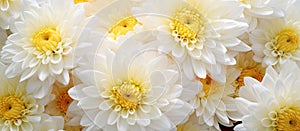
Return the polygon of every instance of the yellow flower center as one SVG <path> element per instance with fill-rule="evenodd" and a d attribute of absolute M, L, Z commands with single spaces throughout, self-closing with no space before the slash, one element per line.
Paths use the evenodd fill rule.
<path fill-rule="evenodd" d="M 299 42 L 298 34 L 293 30 L 291 29 L 284 29 L 286 30 L 282 30 L 275 38 L 275 48 L 284 52 L 285 53 L 291 53 L 296 52 L 294 51 L 298 48 Z"/>
<path fill-rule="evenodd" d="M 88 2 L 88 0 L 74 0 L 75 5 L 76 4 L 86 2 Z"/>
<path fill-rule="evenodd" d="M 178 41 L 182 43 L 186 46 L 191 47 L 193 48 L 198 41 L 199 43 L 199 35 L 200 35 L 204 25 L 203 21 L 201 18 L 200 14 L 197 13 L 197 12 L 190 10 L 183 8 L 185 9 L 178 10 L 178 11 L 174 13 L 174 19 L 170 25 L 172 31 L 172 35 L 176 38 L 180 40 Z"/>
<path fill-rule="evenodd" d="M 142 25 L 141 24 L 138 20 L 137 22 L 137 19 L 133 16 L 129 16 L 131 17 L 124 18 L 118 22 L 116 23 L 118 24 L 113 25 L 111 29 L 110 28 L 109 33 L 112 33 L 113 35 L 113 39 L 116 40 L 117 38 L 118 37 L 122 35 L 126 35 L 129 31 L 133 31 L 135 26 L 138 24 Z"/>
<path fill-rule="evenodd" d="M 63 93 L 58 97 L 57 104 L 58 107 L 62 113 L 66 114 L 67 111 L 69 106 L 73 100 L 68 94 L 68 92 L 64 92 L 66 93 Z"/>
<path fill-rule="evenodd" d="M 0 116 L 2 119 L 3 120 L 7 120 L 14 121 L 18 119 L 22 118 L 23 114 L 24 109 L 25 111 L 25 106 L 23 101 L 19 98 L 15 96 L 9 96 L 2 98 L 0 101 Z"/>
<path fill-rule="evenodd" d="M 279 112 L 278 111 L 278 115 L 276 121 L 277 125 L 276 127 L 277 131 L 300 131 L 300 110 L 296 109 L 288 108 L 290 109 L 284 109 Z"/>
<path fill-rule="evenodd" d="M 261 82 L 263 78 L 263 74 L 258 70 L 254 68 L 250 69 L 243 69 L 240 75 L 236 80 L 236 81 L 238 85 L 235 90 L 233 97 L 238 97 L 240 87 L 244 86 L 244 77 L 250 77 L 254 78 L 259 81 Z"/>
<path fill-rule="evenodd" d="M 208 97 L 211 92 L 212 86 L 212 79 L 208 76 L 204 79 L 200 78 L 198 79 L 202 84 L 203 85 L 202 90 L 205 94 L 206 97 Z"/>
<path fill-rule="evenodd" d="M 61 36 L 59 32 L 55 28 L 51 27 L 46 27 L 35 34 L 32 41 L 33 41 L 33 43 L 37 49 L 38 50 L 41 52 L 45 53 L 49 51 L 54 52 L 56 49 L 57 51 L 58 44 L 61 40 Z"/>
<path fill-rule="evenodd" d="M 116 105 L 121 107 L 123 109 L 128 110 L 132 110 L 137 108 L 140 104 L 140 102 L 142 98 L 145 91 L 142 87 L 141 84 L 138 84 L 132 81 L 130 82 L 124 82 L 120 85 L 114 86 L 112 92 L 112 93 L 114 97 L 114 101 Z"/>

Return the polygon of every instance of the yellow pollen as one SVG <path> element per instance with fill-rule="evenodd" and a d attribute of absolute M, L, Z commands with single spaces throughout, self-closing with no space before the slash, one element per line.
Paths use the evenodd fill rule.
<path fill-rule="evenodd" d="M 86 2 L 88 2 L 88 0 L 74 0 L 75 5 L 76 4 Z"/>
<path fill-rule="evenodd" d="M 203 22 L 200 15 L 196 12 L 194 11 L 188 10 L 184 8 L 174 13 L 174 19 L 172 23 L 170 23 L 170 26 L 172 30 L 172 35 L 180 40 L 180 42 L 188 44 L 194 44 L 198 42 L 199 40 L 199 36 L 203 28 L 204 23 Z"/>
<path fill-rule="evenodd" d="M 142 25 L 140 24 L 143 24 L 139 22 L 134 16 L 129 16 L 131 17 L 124 18 L 118 22 L 116 22 L 118 23 L 112 26 L 112 27 L 109 31 L 110 34 L 111 32 L 114 36 L 113 37 L 114 40 L 118 39 L 116 38 L 122 35 L 126 35 L 129 31 L 133 31 L 135 26 L 138 24 Z"/>
<path fill-rule="evenodd" d="M 277 131 L 300 131 L 300 110 L 298 109 L 294 109 L 290 108 L 288 109 L 284 109 L 279 112 L 278 111 L 278 115 L 276 121 L 277 125 L 276 127 Z"/>
<path fill-rule="evenodd" d="M 14 121 L 18 119 L 22 118 L 23 112 L 25 110 L 25 106 L 23 101 L 19 98 L 15 96 L 9 96 L 2 98 L 0 101 L 0 116 L 2 119 L 3 120 L 9 120 Z"/>
<path fill-rule="evenodd" d="M 112 92 L 112 93 L 114 96 L 114 100 L 115 104 L 121 106 L 121 108 L 128 110 L 136 109 L 140 103 L 141 100 L 143 95 L 143 90 L 141 85 L 130 82 L 124 82 L 120 85 L 114 86 Z"/>
<path fill-rule="evenodd" d="M 58 107 L 62 113 L 66 114 L 67 111 L 69 106 L 73 100 L 68 94 L 68 92 L 64 92 L 66 93 L 63 93 L 58 97 L 57 104 Z"/>
<path fill-rule="evenodd" d="M 55 28 L 51 27 L 46 27 L 35 34 L 32 41 L 36 48 L 41 52 L 46 53 L 48 51 L 55 52 L 53 51 L 57 50 L 58 44 L 61 40 L 61 36 L 59 32 Z"/>
<path fill-rule="evenodd" d="M 211 91 L 212 85 L 211 86 L 212 82 L 212 80 L 208 75 L 205 79 L 199 78 L 198 79 L 202 84 L 203 85 L 202 90 L 205 94 L 206 97 L 209 96 L 209 95 Z"/>
<path fill-rule="evenodd" d="M 299 42 L 298 34 L 296 34 L 296 32 L 294 30 L 290 29 L 284 29 L 286 30 L 282 30 L 275 38 L 275 48 L 282 51 L 286 53 L 291 53 L 296 52 L 294 51 L 298 48 Z"/>

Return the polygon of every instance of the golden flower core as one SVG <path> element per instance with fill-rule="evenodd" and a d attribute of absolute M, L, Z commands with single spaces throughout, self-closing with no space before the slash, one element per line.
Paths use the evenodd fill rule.
<path fill-rule="evenodd" d="M 204 23 L 203 22 L 200 15 L 197 12 L 183 8 L 184 9 L 179 10 L 176 12 L 174 14 L 172 23 L 170 23 L 171 31 L 172 29 L 172 34 L 175 38 L 179 39 L 180 42 L 185 44 L 186 46 L 191 48 L 193 49 L 196 43 L 199 42 L 199 36 L 203 28 Z"/>
<path fill-rule="evenodd" d="M 57 51 L 58 44 L 61 40 L 61 36 L 59 32 L 55 28 L 51 27 L 46 27 L 38 32 L 33 36 L 33 40 L 32 40 L 35 47 L 41 52 L 45 53 L 49 51 L 54 52 L 56 49 Z"/>
<path fill-rule="evenodd" d="M 205 94 L 206 97 L 209 96 L 209 95 L 211 91 L 212 87 L 211 83 L 212 85 L 212 80 L 208 75 L 205 79 L 201 78 L 199 78 L 199 80 L 202 84 L 203 85 L 202 90 Z"/>
<path fill-rule="evenodd" d="M 131 17 L 124 18 L 122 19 L 114 25 L 112 27 L 108 32 L 113 34 L 113 39 L 116 40 L 117 38 L 118 37 L 122 35 L 126 35 L 129 31 L 133 31 L 135 26 L 138 24 L 142 25 L 140 24 L 142 23 L 138 22 L 138 20 L 133 16 L 129 16 Z"/>
<path fill-rule="evenodd" d="M 76 4 L 86 2 L 88 2 L 88 0 L 74 0 L 75 5 Z"/>
<path fill-rule="evenodd" d="M 277 131 L 300 131 L 300 110 L 298 109 L 294 109 L 290 108 L 288 109 L 284 109 L 279 112 L 278 111 L 278 115 L 276 121 L 277 125 L 276 127 Z"/>
<path fill-rule="evenodd" d="M 282 30 L 275 38 L 276 42 L 275 43 L 275 48 L 279 50 L 284 52 L 285 53 L 291 53 L 296 52 L 294 51 L 298 48 L 299 42 L 298 34 L 293 30 L 291 29 L 284 29 L 286 30 Z"/>
<path fill-rule="evenodd" d="M 23 101 L 19 98 L 15 96 L 10 95 L 10 96 L 5 97 L 0 100 L 0 116 L 2 119 L 3 120 L 9 120 L 14 121 L 18 119 L 22 118 L 23 114 L 24 109 L 25 111 L 25 106 Z"/>
<path fill-rule="evenodd" d="M 62 93 L 58 98 L 57 101 L 57 105 L 61 112 L 65 114 L 66 114 L 67 111 L 69 106 L 73 100 L 68 94 L 68 92 L 64 92 L 66 93 Z"/>
<path fill-rule="evenodd" d="M 141 100 L 143 96 L 144 90 L 141 85 L 136 83 L 132 81 L 130 82 L 124 82 L 120 85 L 118 85 L 113 87 L 112 93 L 114 97 L 114 101 L 116 105 L 121 107 L 123 109 L 128 110 L 132 110 L 137 108 L 140 103 Z"/>
<path fill-rule="evenodd" d="M 238 85 L 235 90 L 233 97 L 238 97 L 240 87 L 244 86 L 244 77 L 250 77 L 254 78 L 259 81 L 261 82 L 263 78 L 263 74 L 258 70 L 254 68 L 250 68 L 252 69 L 243 69 L 240 75 L 236 80 Z"/>

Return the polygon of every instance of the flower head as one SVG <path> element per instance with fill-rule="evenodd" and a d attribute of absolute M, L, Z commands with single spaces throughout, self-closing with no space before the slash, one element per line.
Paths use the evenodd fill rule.
<path fill-rule="evenodd" d="M 266 69 L 266 74 L 264 77 L 262 82 L 260 82 L 255 79 L 248 77 L 245 78 L 245 86 L 241 87 L 239 94 L 240 98 L 236 98 L 237 100 L 237 107 L 239 107 L 239 111 L 243 114 L 242 120 L 242 124 L 237 125 L 236 130 L 276 130 L 281 131 L 286 130 L 295 131 L 300 129 L 300 108 L 299 87 L 299 67 L 293 62 L 289 61 L 279 69 L 278 72 L 270 66 Z"/>
<path fill-rule="evenodd" d="M 81 119 L 80 124 L 90 129 L 95 129 L 100 128 L 106 130 L 151 130 L 169 130 L 184 121 L 192 110 L 192 106 L 179 98 L 182 91 L 182 86 L 178 80 L 178 72 L 174 68 L 167 57 L 151 50 L 147 50 L 148 44 L 144 45 L 144 42 L 138 42 L 132 38 L 121 45 L 121 47 L 115 52 L 108 50 L 105 55 L 99 53 L 94 56 L 85 57 L 76 72 L 77 72 L 76 76 L 78 76 L 83 83 L 74 87 L 69 90 L 69 95 L 78 102 L 78 106 L 83 109 L 84 113 Z M 94 63 L 92 65 L 86 63 Z"/>
<path fill-rule="evenodd" d="M 74 68 L 74 50 L 75 46 L 78 42 L 77 36 L 81 33 L 79 28 L 84 20 L 84 16 L 83 7 L 79 5 L 75 5 L 70 0 L 62 2 L 58 0 L 54 0 L 47 3 L 41 4 L 41 6 L 36 3 L 31 4 L 23 10 L 25 11 L 22 21 L 15 23 L 16 28 L 16 32 L 9 36 L 6 44 L 3 48 L 1 55 L 2 60 L 9 65 L 6 71 L 6 75 L 10 78 L 20 75 L 20 82 L 28 80 L 28 87 L 27 92 L 34 93 L 34 97 L 41 98 L 51 91 L 50 85 L 56 80 L 66 85 L 69 83 L 69 70 Z"/>
<path fill-rule="evenodd" d="M 188 77 L 190 79 L 194 79 L 195 77 L 204 78 L 209 75 L 214 79 L 224 83 L 225 81 L 225 70 L 223 65 L 231 65 L 235 64 L 234 54 L 238 52 L 250 50 L 249 46 L 239 40 L 237 37 L 245 32 L 248 26 L 246 23 L 236 20 L 242 16 L 241 8 L 234 5 L 238 3 L 219 0 L 209 0 L 203 1 L 189 0 L 185 1 L 177 0 L 176 2 L 172 0 L 161 1 L 157 0 L 149 0 L 142 4 L 137 13 L 141 13 L 154 14 L 149 17 L 150 21 L 155 24 L 158 31 L 155 31 L 158 40 L 161 44 L 158 45 L 159 50 L 170 53 L 182 63 L 183 71 Z M 228 11 L 233 13 L 223 13 Z"/>

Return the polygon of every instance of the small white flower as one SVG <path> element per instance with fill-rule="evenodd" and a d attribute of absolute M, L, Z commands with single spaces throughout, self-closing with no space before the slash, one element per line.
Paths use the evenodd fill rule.
<path fill-rule="evenodd" d="M 52 94 L 56 95 L 55 96 L 55 98 L 49 103 L 45 106 L 45 113 L 46 113 L 52 116 L 62 116 L 64 119 L 64 124 L 65 122 L 64 129 L 66 130 L 79 131 L 83 128 L 79 125 L 79 122 L 76 123 L 77 120 L 76 120 L 79 115 L 83 113 L 78 109 L 77 109 L 75 105 L 70 105 L 73 101 L 73 100 L 68 94 L 68 90 L 75 85 L 79 84 L 79 80 L 75 77 L 72 75 L 71 75 L 69 84 L 68 85 L 64 85 L 58 82 L 55 82 L 52 87 L 53 87 Z M 72 110 L 71 114 L 70 112 L 69 114 L 68 110 Z"/>
<path fill-rule="evenodd" d="M 234 94 L 230 95 L 233 97 L 238 97 L 238 93 L 241 86 L 244 86 L 244 77 L 250 77 L 254 78 L 259 81 L 262 81 L 263 77 L 265 73 L 265 69 L 266 68 L 262 67 L 261 63 L 255 62 L 253 59 L 254 54 L 252 51 L 248 51 L 250 52 L 240 53 L 236 56 L 237 64 L 233 66 L 228 66 L 227 68 L 230 76 L 228 77 L 235 79 L 232 84 L 235 88 Z"/>
<path fill-rule="evenodd" d="M 88 128 L 85 130 L 95 130 L 100 128 L 104 130 L 168 130 L 175 129 L 177 124 L 182 123 L 192 111 L 192 106 L 179 98 L 183 89 L 179 81 L 178 71 L 175 70 L 170 61 L 165 55 L 154 52 L 150 48 L 146 48 L 149 44 L 144 45 L 132 38 L 122 44 L 116 52 L 106 51 L 105 55 L 99 53 L 93 56 L 84 57 L 80 66 L 77 70 L 76 75 L 84 83 L 74 87 L 69 90 L 69 95 L 78 102 L 78 106 L 85 111 L 79 124 Z"/>
<path fill-rule="evenodd" d="M 238 52 L 251 50 L 249 46 L 239 40 L 237 37 L 245 32 L 248 26 L 246 23 L 236 20 L 242 17 L 242 8 L 238 6 L 237 2 L 232 1 L 214 0 L 202 0 L 204 1 L 188 0 L 184 1 L 180 0 L 163 0 L 165 1 L 157 0 L 147 0 L 140 8 L 135 9 L 136 15 L 143 14 L 149 14 L 148 19 L 156 25 L 158 31 L 153 31 L 157 34 L 157 38 L 160 43 L 158 49 L 164 52 L 169 52 L 183 64 L 183 70 L 190 80 L 196 76 L 204 79 L 209 74 L 214 79 L 223 83 L 226 81 L 224 65 L 234 65 L 236 61 L 235 61 L 234 57 L 237 51 Z"/>
<path fill-rule="evenodd" d="M 63 117 L 53 117 L 53 118 L 48 115 L 43 113 L 44 111 L 44 105 L 48 103 L 50 99 L 51 95 L 48 95 L 42 99 L 36 99 L 31 95 L 26 92 L 26 83 L 19 83 L 18 78 L 10 79 L 6 78 L 3 67 L 0 71 L 0 81 L 1 79 L 0 88 L 1 89 L 0 96 L 0 127 L 1 131 L 20 131 L 43 130 L 49 130 L 51 129 L 58 130 L 63 128 Z M 56 123 L 56 121 L 62 121 L 62 123 Z M 56 124 L 53 126 L 46 125 L 50 123 L 51 125 Z"/>
<path fill-rule="evenodd" d="M 20 82 L 28 80 L 27 91 L 36 97 L 41 98 L 51 91 L 50 85 L 56 80 L 66 85 L 69 83 L 69 74 L 68 70 L 74 68 L 74 51 L 75 45 L 80 42 L 76 40 L 80 32 L 81 33 L 80 29 L 81 25 L 84 20 L 84 14 L 83 7 L 79 5 L 74 5 L 72 1 L 68 0 L 64 1 L 56 0 L 52 0 L 47 3 L 40 6 L 36 3 L 31 3 L 28 7 L 24 9 L 23 17 L 22 21 L 14 23 L 17 31 L 9 36 L 6 44 L 3 48 L 1 55 L 2 60 L 9 65 L 6 71 L 6 75 L 10 78 L 20 75 Z"/>
<path fill-rule="evenodd" d="M 239 110 L 243 115 L 242 120 L 242 124 L 237 125 L 234 130 L 253 131 L 271 131 L 275 130 L 280 131 L 295 131 L 300 130 L 300 98 L 299 94 L 300 90 L 299 86 L 300 82 L 300 71 L 298 66 L 293 62 L 289 61 L 282 66 L 277 73 L 270 65 L 267 69 L 264 77 L 262 83 L 253 78 L 247 77 L 245 79 L 245 86 L 241 87 L 239 94 L 240 98 L 236 98 L 237 100 L 237 106 Z"/>
<path fill-rule="evenodd" d="M 235 99 L 230 96 L 230 95 L 234 93 L 234 89 L 235 89 L 231 84 L 235 79 L 236 78 L 231 78 L 231 73 L 233 72 L 228 72 L 227 80 L 225 84 L 220 83 L 214 80 L 212 80 L 208 75 L 205 79 L 199 78 L 198 77 L 199 82 L 203 85 L 202 90 L 197 93 L 197 94 L 190 102 L 194 107 L 196 109 L 195 114 L 198 119 L 198 124 L 204 126 L 205 125 L 215 130 L 220 130 L 219 124 L 229 127 L 233 126 L 233 122 L 236 121 L 240 120 L 241 115 L 240 114 L 237 109 L 237 107 L 233 104 L 235 103 Z"/>
<path fill-rule="evenodd" d="M 294 61 L 299 62 L 300 58 L 300 49 L 299 45 L 300 45 L 299 39 L 300 31 L 300 23 L 299 25 L 300 17 L 296 12 L 300 11 L 299 10 L 299 1 L 297 1 L 287 9 L 286 12 L 286 17 L 279 19 L 274 19 L 262 20 L 255 30 L 252 31 L 250 35 L 250 42 L 253 44 L 252 47 L 255 54 L 254 59 L 258 62 L 262 62 L 263 66 L 284 64 L 286 60 L 290 59 Z"/>

